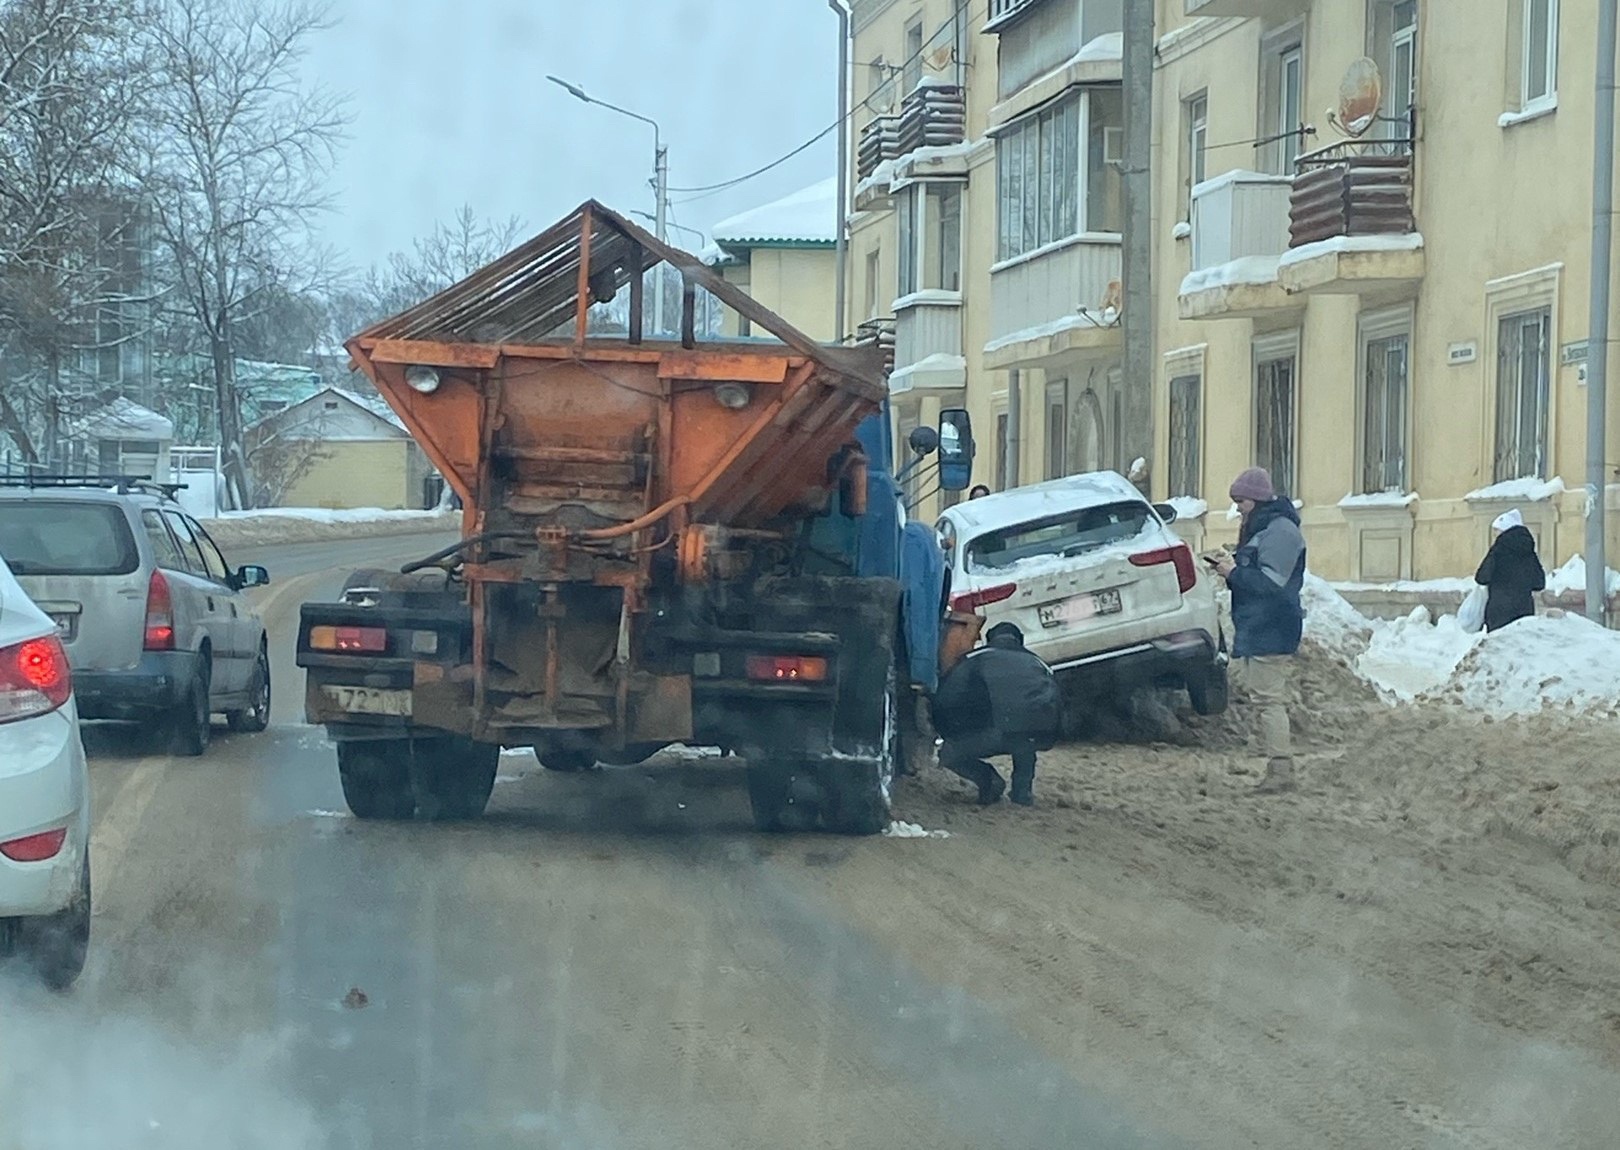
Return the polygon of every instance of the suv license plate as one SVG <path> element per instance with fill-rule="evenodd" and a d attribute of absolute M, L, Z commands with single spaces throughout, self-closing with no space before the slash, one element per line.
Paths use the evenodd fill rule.
<path fill-rule="evenodd" d="M 412 692 L 407 689 L 397 690 L 334 685 L 323 685 L 322 690 L 325 696 L 341 710 L 351 713 L 389 716 L 410 717 L 412 713 Z"/>
<path fill-rule="evenodd" d="M 1120 590 L 1107 590 L 1101 592 L 1076 596 L 1060 602 L 1040 607 L 1038 613 L 1041 624 L 1046 627 L 1055 627 L 1063 624 L 1083 621 L 1099 616 L 1118 614 L 1123 610 Z"/>

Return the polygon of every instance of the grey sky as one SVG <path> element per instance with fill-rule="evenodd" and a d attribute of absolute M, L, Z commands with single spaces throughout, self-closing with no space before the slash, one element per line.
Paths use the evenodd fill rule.
<path fill-rule="evenodd" d="M 828 127 L 836 116 L 836 16 L 820 0 L 333 0 L 336 25 L 314 44 L 309 65 L 326 83 L 353 94 L 354 124 L 334 174 L 336 210 L 322 225 L 323 236 L 361 266 L 402 248 L 467 202 L 482 216 L 519 215 L 536 231 L 592 196 L 623 210 L 651 210 L 652 131 L 644 125 L 578 101 L 544 79 L 554 72 L 600 97 L 660 120 L 670 153 L 672 186 L 710 185 L 751 171 Z M 836 167 L 833 136 L 792 161 L 740 187 L 683 205 L 674 194 L 674 220 L 705 231 L 720 219 L 826 178 Z M 693 237 L 671 230 L 674 241 L 695 248 Z"/>

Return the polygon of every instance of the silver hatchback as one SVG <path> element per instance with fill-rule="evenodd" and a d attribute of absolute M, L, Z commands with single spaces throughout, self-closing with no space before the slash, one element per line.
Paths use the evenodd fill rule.
<path fill-rule="evenodd" d="M 233 731 L 258 732 L 268 726 L 271 694 L 270 670 L 263 621 L 240 592 L 269 582 L 264 567 L 231 568 L 205 530 L 170 498 L 171 490 L 142 480 L 34 479 L 0 481 L 0 552 L 25 591 L 55 622 L 70 660 L 81 718 L 136 722 L 162 737 L 171 753 L 198 756 L 209 746 L 212 714 L 224 713 Z"/>

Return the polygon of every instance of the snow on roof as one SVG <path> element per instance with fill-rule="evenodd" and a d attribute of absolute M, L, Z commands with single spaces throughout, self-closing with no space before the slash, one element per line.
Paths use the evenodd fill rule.
<path fill-rule="evenodd" d="M 125 397 L 117 397 L 98 410 L 85 417 L 79 428 L 80 433 L 93 438 L 107 439 L 172 440 L 174 435 L 174 424 L 169 419 Z"/>
<path fill-rule="evenodd" d="M 1533 476 L 1501 482 L 1469 492 L 1463 497 L 1469 501 L 1503 501 L 1546 502 L 1565 492 L 1566 488 L 1561 476 L 1545 481 Z"/>
<path fill-rule="evenodd" d="M 833 245 L 837 238 L 837 178 L 831 177 L 780 199 L 755 208 L 717 223 L 711 230 L 715 243 L 723 247 L 745 247 L 770 244 Z"/>
<path fill-rule="evenodd" d="M 1253 184 L 1292 186 L 1292 177 L 1288 176 L 1267 174 L 1239 168 L 1229 170 L 1211 177 L 1193 186 L 1191 193 L 1192 199 L 1199 199 L 1230 185 Z"/>
<path fill-rule="evenodd" d="M 1122 61 L 1124 52 L 1123 32 L 1114 32 L 1099 36 L 1083 45 L 1071 62 L 1075 63 L 1093 61 Z"/>
<path fill-rule="evenodd" d="M 334 386 L 330 386 L 325 389 L 403 430 L 406 426 L 389 405 L 380 396 L 369 397 Z"/>

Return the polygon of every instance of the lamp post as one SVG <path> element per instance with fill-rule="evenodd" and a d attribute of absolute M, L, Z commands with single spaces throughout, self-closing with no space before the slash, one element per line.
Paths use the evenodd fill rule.
<path fill-rule="evenodd" d="M 668 162 L 667 151 L 662 143 L 661 128 L 657 121 L 630 110 L 591 96 L 583 88 L 553 75 L 546 78 L 583 103 L 599 106 L 648 125 L 653 129 L 655 148 L 655 233 L 660 242 L 667 242 L 668 180 Z M 657 270 L 654 286 L 654 334 L 661 332 L 664 318 L 665 286 L 664 270 L 661 265 Z"/>

